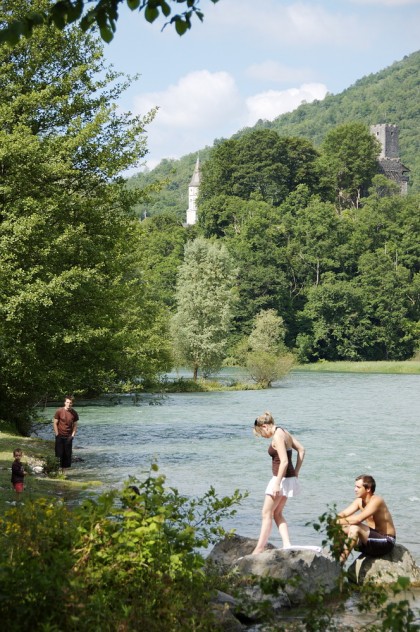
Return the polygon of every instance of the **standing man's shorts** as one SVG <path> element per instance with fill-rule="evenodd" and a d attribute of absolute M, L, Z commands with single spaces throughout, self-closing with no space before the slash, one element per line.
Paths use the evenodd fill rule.
<path fill-rule="evenodd" d="M 19 493 L 22 492 L 23 492 L 24 487 L 24 483 L 22 482 L 15 482 L 17 483 L 13 483 L 14 490 Z"/>
<path fill-rule="evenodd" d="M 384 535 L 370 528 L 368 539 L 366 544 L 359 542 L 357 549 L 368 556 L 379 557 L 391 552 L 396 542 L 396 536 Z"/>

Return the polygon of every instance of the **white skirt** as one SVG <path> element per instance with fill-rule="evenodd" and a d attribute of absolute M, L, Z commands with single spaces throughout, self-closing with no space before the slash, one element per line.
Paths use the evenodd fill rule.
<path fill-rule="evenodd" d="M 288 497 L 288 498 L 296 496 L 301 492 L 299 481 L 297 477 L 289 477 L 287 478 L 283 478 L 280 485 L 280 495 Z M 273 496 L 274 492 L 277 488 L 277 477 L 272 477 L 267 486 L 265 493 L 266 494 Z"/>

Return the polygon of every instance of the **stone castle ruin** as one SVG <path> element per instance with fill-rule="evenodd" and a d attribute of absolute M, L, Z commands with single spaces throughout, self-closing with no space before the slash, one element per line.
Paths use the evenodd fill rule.
<path fill-rule="evenodd" d="M 371 126 L 371 132 L 381 144 L 381 152 L 378 159 L 380 172 L 388 178 L 394 181 L 400 186 L 401 194 L 404 195 L 408 193 L 409 169 L 402 164 L 399 155 L 399 131 L 397 125 L 387 124 L 377 124 Z"/>

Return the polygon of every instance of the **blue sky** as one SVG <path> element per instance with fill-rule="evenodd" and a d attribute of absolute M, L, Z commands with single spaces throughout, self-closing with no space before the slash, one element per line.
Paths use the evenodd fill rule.
<path fill-rule="evenodd" d="M 215 5 L 208 0 L 201 0 L 201 7 L 205 15 L 203 24 L 195 19 L 192 30 L 180 38 L 170 26 L 161 31 L 163 22 L 148 25 L 143 16 L 124 7 L 121 11 L 114 40 L 105 47 L 105 58 L 115 69 L 132 75 L 140 73 L 120 101 L 120 108 L 144 115 L 156 105 L 160 109 L 147 130 L 149 153 L 145 160 L 151 169 L 163 158 L 177 158 L 213 143 L 215 138 L 228 137 L 246 125 L 252 125 L 259 119 L 272 119 L 284 112 L 293 110 L 304 100 L 322 99 L 327 92 L 336 94 L 353 84 L 357 79 L 380 70 L 420 48 L 420 0 L 221 0 Z"/>

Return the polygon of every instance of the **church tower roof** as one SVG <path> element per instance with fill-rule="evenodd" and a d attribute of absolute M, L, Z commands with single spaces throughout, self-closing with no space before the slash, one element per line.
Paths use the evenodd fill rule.
<path fill-rule="evenodd" d="M 198 156 L 197 158 L 195 167 L 189 186 L 192 186 L 199 187 L 200 183 L 200 175 L 201 177 L 200 170 L 200 161 Z"/>

